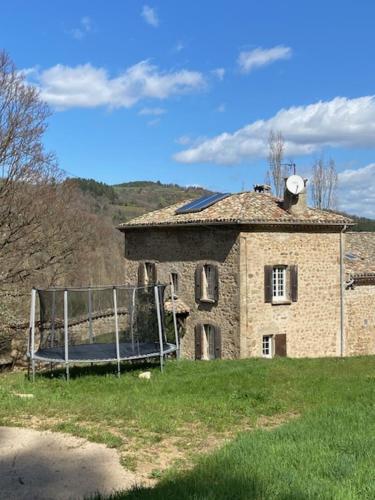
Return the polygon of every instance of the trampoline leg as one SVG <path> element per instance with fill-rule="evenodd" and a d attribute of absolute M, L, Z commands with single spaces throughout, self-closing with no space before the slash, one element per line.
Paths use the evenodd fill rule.
<path fill-rule="evenodd" d="M 32 370 L 32 382 L 35 382 L 35 361 L 33 358 L 31 362 Z"/>
<path fill-rule="evenodd" d="M 69 365 L 67 362 L 66 365 L 66 379 L 68 383 L 70 379 L 70 377 Z"/>
<path fill-rule="evenodd" d="M 121 375 L 121 373 L 120 360 L 119 362 L 118 360 L 117 367 L 117 375 L 119 379 Z"/>

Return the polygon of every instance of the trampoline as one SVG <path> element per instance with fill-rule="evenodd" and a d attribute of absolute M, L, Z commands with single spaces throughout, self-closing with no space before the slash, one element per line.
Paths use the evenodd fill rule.
<path fill-rule="evenodd" d="M 164 317 L 164 297 L 166 285 L 159 284 L 151 286 L 135 287 L 125 285 L 100 287 L 32 289 L 31 302 L 28 358 L 33 380 L 35 380 L 36 362 L 65 365 L 67 379 L 69 379 L 69 368 L 72 363 L 92 363 L 117 362 L 117 372 L 120 377 L 122 361 L 159 358 L 161 371 L 166 356 L 174 353 L 178 354 L 179 344 L 174 299 L 173 283 L 171 286 L 171 295 L 173 314 L 173 332 L 166 332 Z"/>

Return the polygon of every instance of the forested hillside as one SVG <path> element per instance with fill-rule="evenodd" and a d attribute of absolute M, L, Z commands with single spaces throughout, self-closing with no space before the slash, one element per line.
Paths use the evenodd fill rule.
<path fill-rule="evenodd" d="M 126 221 L 132 218 L 150 211 L 156 210 L 178 202 L 203 196 L 212 193 L 208 190 L 200 187 L 182 187 L 175 184 L 162 184 L 161 182 L 143 181 L 134 181 L 111 186 L 91 179 L 74 178 L 68 181 L 79 188 L 82 192 L 91 196 L 94 209 L 98 213 L 111 216 L 115 224 Z"/>

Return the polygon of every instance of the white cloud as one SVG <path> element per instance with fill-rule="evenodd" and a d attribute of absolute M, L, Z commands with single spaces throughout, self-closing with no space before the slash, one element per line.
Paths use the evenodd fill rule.
<path fill-rule="evenodd" d="M 222 81 L 225 75 L 225 68 L 216 68 L 211 71 L 211 73 L 221 81 Z"/>
<path fill-rule="evenodd" d="M 292 54 L 292 50 L 290 47 L 280 46 L 276 46 L 269 49 L 264 49 L 260 47 L 250 51 L 244 51 L 240 53 L 237 61 L 240 68 L 241 72 L 245 73 L 249 73 L 253 70 L 262 66 L 270 64 L 278 60 L 286 59 L 290 58 Z"/>
<path fill-rule="evenodd" d="M 191 144 L 192 140 L 189 135 L 183 135 L 174 140 L 176 143 L 182 145 L 186 145 Z"/>
<path fill-rule="evenodd" d="M 159 25 L 159 19 L 156 10 L 147 5 L 144 5 L 142 9 L 142 10 L 141 14 L 144 19 L 146 23 L 154 27 L 158 27 Z"/>
<path fill-rule="evenodd" d="M 345 170 L 339 174 L 337 200 L 338 198 L 339 209 L 349 213 L 375 218 L 375 162 L 364 167 L 356 169 L 349 169 Z"/>
<path fill-rule="evenodd" d="M 80 26 L 69 31 L 68 33 L 74 38 L 78 40 L 79 40 L 85 37 L 92 29 L 92 21 L 90 17 L 86 16 L 84 16 L 80 21 Z"/>
<path fill-rule="evenodd" d="M 219 164 L 234 164 L 253 158 L 266 157 L 268 147 L 267 142 L 270 130 L 281 131 L 285 139 L 286 155 L 299 155 L 310 154 L 327 146 L 352 148 L 375 147 L 375 96 L 367 96 L 353 99 L 337 97 L 330 101 L 322 101 L 305 106 L 298 106 L 280 110 L 276 115 L 267 120 L 257 120 L 232 133 L 225 132 L 213 138 L 204 140 L 190 148 L 175 154 L 175 160 L 186 163 L 209 162 Z"/>
<path fill-rule="evenodd" d="M 146 115 L 159 116 L 166 113 L 166 110 L 163 108 L 157 107 L 151 108 L 145 107 L 140 110 L 138 114 L 141 115 Z"/>
<path fill-rule="evenodd" d="M 111 108 L 131 107 L 143 99 L 152 99 L 163 100 L 173 95 L 177 95 L 201 89 L 205 86 L 205 80 L 202 74 L 196 71 L 182 70 L 174 72 L 162 72 L 148 61 L 142 61 L 126 69 L 116 77 L 110 77 L 107 71 L 103 68 L 97 68 L 89 64 L 79 65 L 75 67 L 64 66 L 59 64 L 36 74 L 31 81 L 40 89 L 42 99 L 59 110 L 75 107 L 92 107 L 105 106 Z"/>

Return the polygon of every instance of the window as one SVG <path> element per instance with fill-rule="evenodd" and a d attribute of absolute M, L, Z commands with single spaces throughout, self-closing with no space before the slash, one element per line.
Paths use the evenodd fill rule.
<path fill-rule="evenodd" d="M 221 358 L 221 331 L 219 327 L 213 324 L 197 324 L 195 328 L 195 359 L 209 360 Z"/>
<path fill-rule="evenodd" d="M 214 282 L 215 274 L 213 266 L 209 264 L 207 264 L 203 266 L 202 278 L 202 299 L 205 300 L 214 300 Z"/>
<path fill-rule="evenodd" d="M 286 300 L 286 267 L 274 267 L 272 274 L 272 294 L 274 300 Z"/>
<path fill-rule="evenodd" d="M 155 271 L 155 267 L 156 267 L 154 263 L 146 262 L 145 265 L 145 285 L 150 285 L 155 283 L 154 277 Z"/>
<path fill-rule="evenodd" d="M 202 359 L 210 360 L 215 358 L 215 330 L 213 326 L 209 324 L 205 324 L 203 327 L 203 338 L 202 355 Z"/>
<path fill-rule="evenodd" d="M 262 353 L 263 357 L 270 358 L 274 357 L 273 356 L 273 345 L 272 336 L 268 335 L 267 336 L 263 336 L 262 343 Z"/>
<path fill-rule="evenodd" d="M 146 263 L 141 263 L 139 264 L 138 273 L 138 282 L 139 286 L 149 286 L 157 283 L 157 273 L 156 264 L 151 262 L 144 262 Z"/>
<path fill-rule="evenodd" d="M 276 305 L 285 304 L 290 304 L 293 302 L 297 302 L 298 298 L 298 267 L 295 265 L 284 265 L 268 265 L 264 267 L 264 292 L 265 302 Z"/>
<path fill-rule="evenodd" d="M 219 286 L 218 279 L 218 269 L 216 264 L 205 264 L 197 265 L 195 277 L 196 296 L 196 300 L 202 302 L 216 303 L 218 300 L 218 290 Z"/>
<path fill-rule="evenodd" d="M 171 281 L 173 288 L 175 297 L 176 296 L 178 296 L 179 290 L 179 277 L 178 273 L 174 272 L 171 272 Z"/>

